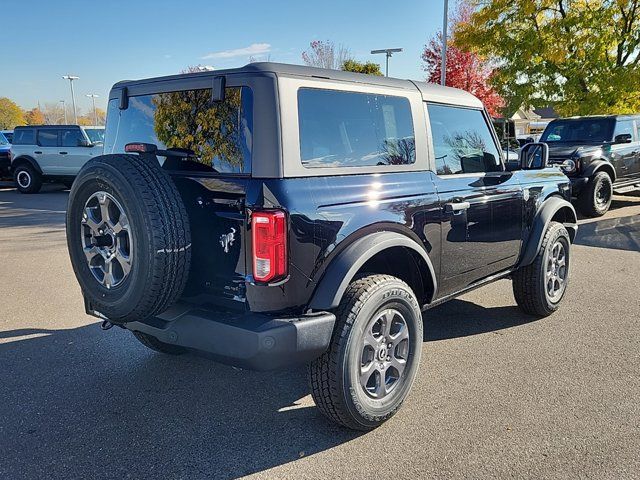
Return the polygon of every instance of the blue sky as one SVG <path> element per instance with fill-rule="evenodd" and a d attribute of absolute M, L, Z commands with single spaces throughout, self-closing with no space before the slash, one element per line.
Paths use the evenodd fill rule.
<path fill-rule="evenodd" d="M 390 75 L 402 78 L 423 79 L 420 58 L 422 46 L 441 27 L 443 0 L 381 1 L 377 0 L 361 1 L 300 1 L 136 0 L 83 1 L 72 0 L 0 0 L 0 14 L 3 21 L 1 57 L 0 96 L 7 96 L 24 108 L 33 108 L 38 103 L 53 103 L 63 99 L 70 103 L 69 84 L 60 77 L 65 74 L 79 75 L 80 79 L 75 84 L 78 106 L 86 112 L 91 102 L 84 94 L 93 93 L 100 95 L 97 104 L 103 108 L 111 85 L 117 81 L 177 73 L 189 65 L 210 65 L 218 69 L 245 65 L 251 55 L 286 63 L 302 63 L 301 54 L 313 39 L 329 39 L 348 48 L 357 60 L 373 60 L 384 65 L 384 56 L 369 55 L 371 49 L 402 47 L 405 51 L 391 58 Z"/>

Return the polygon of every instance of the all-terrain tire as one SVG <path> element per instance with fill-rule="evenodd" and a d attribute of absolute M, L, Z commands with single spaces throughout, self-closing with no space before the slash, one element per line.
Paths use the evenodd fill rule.
<path fill-rule="evenodd" d="M 308 366 L 308 376 L 313 399 L 322 413 L 333 422 L 352 429 L 366 431 L 377 427 L 396 413 L 409 393 L 419 366 L 423 336 L 423 326 L 420 307 L 414 293 L 406 283 L 390 275 L 370 275 L 353 281 L 348 287 L 336 312 L 337 320 L 329 350 Z M 389 395 L 380 399 L 370 398 L 360 383 L 358 372 L 361 367 L 363 338 L 370 321 L 389 308 L 398 309 L 404 317 L 409 334 L 409 347 L 404 372 L 400 377 L 401 381 Z"/>
<path fill-rule="evenodd" d="M 516 302 L 525 313 L 541 317 L 545 317 L 555 312 L 558 308 L 565 294 L 569 278 L 570 264 L 570 238 L 565 226 L 557 222 L 551 222 L 545 233 L 540 249 L 534 261 L 529 265 L 519 268 L 512 276 L 513 291 Z M 564 261 L 565 269 L 564 273 L 565 279 L 562 290 L 556 299 L 548 293 L 548 284 L 550 280 L 547 274 L 554 247 L 559 242 L 562 246 L 566 257 Z"/>
<path fill-rule="evenodd" d="M 16 185 L 18 191 L 24 194 L 34 194 L 39 192 L 42 186 L 42 176 L 30 165 L 23 163 L 15 168 L 14 173 L 14 178 Z"/>
<path fill-rule="evenodd" d="M 578 206 L 580 210 L 585 216 L 592 217 L 599 217 L 605 214 L 609 209 L 611 204 L 613 192 L 613 184 L 610 176 L 606 172 L 602 171 L 596 173 L 589 181 L 578 197 Z"/>
<path fill-rule="evenodd" d="M 73 268 L 84 295 L 93 310 L 108 318 L 111 323 L 120 324 L 152 317 L 164 311 L 180 297 L 187 280 L 190 267 L 191 241 L 189 219 L 180 195 L 173 181 L 162 169 L 157 162 L 149 161 L 135 155 L 115 154 L 96 157 L 85 164 L 73 184 L 70 194 L 66 222 L 68 248 Z M 132 248 L 130 271 L 120 284 L 107 288 L 94 277 L 83 248 L 83 235 L 86 240 L 86 227 L 83 223 L 87 201 L 99 192 L 104 192 L 116 200 L 123 208 L 128 220 Z"/>
<path fill-rule="evenodd" d="M 150 349 L 158 352 L 173 355 L 180 355 L 186 353 L 187 350 L 183 347 L 176 345 L 168 344 L 159 340 L 155 337 L 138 331 L 132 331 L 133 335 L 145 346 Z"/>

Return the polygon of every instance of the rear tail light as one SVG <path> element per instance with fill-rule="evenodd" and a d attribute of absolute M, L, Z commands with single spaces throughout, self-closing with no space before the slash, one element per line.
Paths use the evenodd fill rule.
<path fill-rule="evenodd" d="M 287 225 L 285 212 L 275 210 L 271 211 L 254 211 L 251 218 L 252 238 L 253 276 L 256 281 L 263 282 L 269 282 L 279 280 L 286 277 L 288 268 L 287 249 Z"/>

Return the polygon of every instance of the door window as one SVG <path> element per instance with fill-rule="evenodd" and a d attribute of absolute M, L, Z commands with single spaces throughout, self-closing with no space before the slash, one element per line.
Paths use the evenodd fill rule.
<path fill-rule="evenodd" d="M 618 135 L 625 134 L 631 135 L 632 140 L 635 138 L 634 133 L 634 122 L 631 120 L 626 120 L 622 121 L 617 121 L 614 132 L 614 140 Z"/>
<path fill-rule="evenodd" d="M 61 143 L 63 147 L 75 147 L 80 146 L 80 141 L 85 139 L 81 132 L 77 127 L 76 129 L 65 129 L 61 131 Z"/>
<path fill-rule="evenodd" d="M 38 145 L 44 147 L 56 147 L 58 143 L 58 134 L 57 130 L 38 130 L 37 137 L 38 141 Z"/>
<path fill-rule="evenodd" d="M 437 175 L 450 175 L 499 171 L 503 170 L 499 152 L 489 127 L 481 110 L 435 104 L 427 104 L 435 155 L 436 171 Z"/>

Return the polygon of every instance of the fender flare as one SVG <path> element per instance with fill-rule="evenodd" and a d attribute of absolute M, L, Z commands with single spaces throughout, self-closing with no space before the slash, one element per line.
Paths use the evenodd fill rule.
<path fill-rule="evenodd" d="M 384 231 L 369 234 L 355 241 L 333 259 L 327 268 L 316 289 L 308 307 L 315 310 L 326 310 L 336 308 L 339 304 L 342 297 L 352 279 L 363 265 L 376 254 L 393 247 L 404 247 L 417 253 L 426 262 L 433 285 L 433 293 L 432 298 L 434 298 L 437 290 L 437 280 L 433 265 L 424 248 L 407 236 L 396 232 Z"/>
<path fill-rule="evenodd" d="M 17 166 L 21 163 L 28 163 L 35 170 L 41 175 L 43 175 L 43 172 L 39 165 L 35 159 L 27 155 L 22 155 L 12 160 L 11 165 L 11 171 L 13 172 Z"/>
<path fill-rule="evenodd" d="M 602 170 L 608 173 L 611 177 L 613 183 L 616 179 L 616 174 L 615 169 L 611 163 L 603 159 L 598 159 L 589 164 L 585 169 L 582 175 L 584 177 L 590 178 L 597 172 Z"/>
<path fill-rule="evenodd" d="M 550 223 L 556 214 L 562 211 L 564 216 L 563 224 L 568 231 L 572 244 L 576 236 L 578 227 L 577 224 L 577 216 L 573 205 L 565 199 L 555 196 L 553 196 L 545 200 L 534 218 L 530 233 L 519 262 L 518 267 L 526 266 L 532 263 L 540 250 L 545 233 Z"/>

